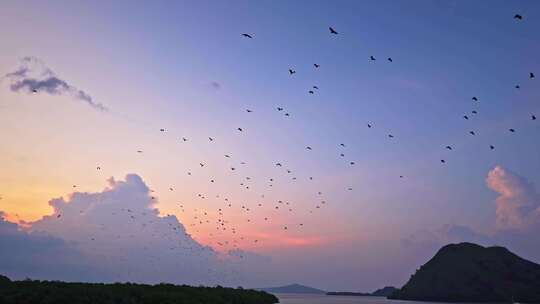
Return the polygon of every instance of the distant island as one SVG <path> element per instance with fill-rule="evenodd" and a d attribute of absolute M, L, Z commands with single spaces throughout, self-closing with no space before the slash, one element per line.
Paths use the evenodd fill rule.
<path fill-rule="evenodd" d="M 540 303 L 540 265 L 522 258 L 503 247 L 484 247 L 470 243 L 449 244 L 441 248 L 432 259 L 418 269 L 404 286 L 389 296 L 390 299 L 425 301 L 456 302 L 507 302 Z"/>
<path fill-rule="evenodd" d="M 264 291 L 270 293 L 286 293 L 307 294 L 325 294 L 326 292 L 322 290 L 302 285 L 298 284 L 289 284 L 291 285 L 287 285 L 278 287 L 262 288 L 256 290 Z"/>
<path fill-rule="evenodd" d="M 47 303 L 60 303 L 80 304 L 87 303 L 119 303 L 142 304 L 167 303 L 229 304 L 272 304 L 280 302 L 275 296 L 262 291 L 251 290 L 239 288 L 209 287 L 193 287 L 184 285 L 180 286 L 169 284 L 150 285 L 126 283 L 104 284 L 80 283 L 69 283 L 54 281 L 34 281 L 30 280 L 18 281 L 11 281 L 8 277 L 0 276 L 0 304 L 11 304 L 30 303 L 34 304 Z"/>
<path fill-rule="evenodd" d="M 372 296 L 387 297 L 392 294 L 397 290 L 399 289 L 396 288 L 391 286 L 387 286 L 387 287 L 382 288 L 375 291 L 371 293 L 353 292 L 328 292 L 325 294 L 329 295 L 348 296 Z"/>

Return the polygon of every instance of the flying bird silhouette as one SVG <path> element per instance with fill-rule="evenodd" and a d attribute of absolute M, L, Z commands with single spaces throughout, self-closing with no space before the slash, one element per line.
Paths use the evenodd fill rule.
<path fill-rule="evenodd" d="M 319 68 L 320 66 L 320 65 L 315 63 L 314 66 L 315 68 Z"/>
<path fill-rule="evenodd" d="M 519 14 L 515 14 L 515 16 L 513 18 L 517 20 L 521 20 L 524 18 Z"/>
<path fill-rule="evenodd" d="M 535 77 L 534 73 L 530 72 L 529 76 L 532 80 L 533 77 L 534 79 Z"/>
<path fill-rule="evenodd" d="M 393 62 L 392 58 L 389 57 L 389 58 L 386 59 L 390 62 Z"/>
<path fill-rule="evenodd" d="M 510 128 L 509 131 L 513 133 L 515 132 L 515 129 Z"/>
<path fill-rule="evenodd" d="M 492 145 L 488 146 L 490 147 L 490 150 L 494 150 L 496 148 Z"/>
<path fill-rule="evenodd" d="M 279 111 L 282 111 L 284 109 L 280 107 L 277 107 L 278 112 Z"/>
<path fill-rule="evenodd" d="M 287 70 L 289 71 L 290 75 L 292 75 L 296 73 L 296 71 L 292 69 Z"/>
<path fill-rule="evenodd" d="M 332 34 L 338 35 L 337 34 L 339 33 L 331 27 L 329 27 L 329 29 L 331 33 Z"/>
<path fill-rule="evenodd" d="M 314 94 L 314 91 L 311 90 L 307 91 L 311 94 Z"/>
<path fill-rule="evenodd" d="M 253 38 L 250 34 L 244 33 L 243 32 L 242 36 L 248 38 L 252 39 Z"/>
<path fill-rule="evenodd" d="M 246 112 L 251 113 L 252 111 L 253 110 L 247 109 L 246 108 Z"/>
<path fill-rule="evenodd" d="M 319 87 L 317 86 L 312 86 L 313 89 L 317 89 L 318 91 Z"/>
<path fill-rule="evenodd" d="M 474 101 L 478 101 L 478 98 L 476 97 L 472 97 L 473 102 Z"/>
<path fill-rule="evenodd" d="M 470 118 L 466 115 L 464 115 L 463 118 L 467 120 Z"/>
<path fill-rule="evenodd" d="M 451 150 L 452 150 L 452 147 L 450 146 L 446 146 L 446 149 Z"/>
<path fill-rule="evenodd" d="M 475 132 L 473 131 L 468 132 L 472 135 L 475 135 Z"/>
<path fill-rule="evenodd" d="M 531 120 L 536 120 L 536 116 L 535 115 L 531 115 Z"/>
<path fill-rule="evenodd" d="M 370 56 L 370 60 L 373 61 L 377 60 L 372 56 Z"/>

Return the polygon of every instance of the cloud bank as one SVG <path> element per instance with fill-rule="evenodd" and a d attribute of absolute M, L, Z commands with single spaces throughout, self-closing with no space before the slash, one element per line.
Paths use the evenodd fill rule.
<path fill-rule="evenodd" d="M 67 199 L 61 198 L 53 199 L 49 203 L 54 209 L 54 213 L 30 224 L 29 232 L 20 231 L 15 223 L 2 222 L 2 231 L 14 233 L 14 238 L 21 244 L 20 251 L 31 252 L 38 255 L 44 251 L 59 251 L 50 258 L 64 261 L 68 256 L 78 268 L 93 270 L 93 275 L 75 275 L 71 264 L 61 265 L 55 270 L 41 259 L 33 261 L 31 256 L 22 256 L 20 261 L 12 262 L 12 269 L 6 273 L 15 277 L 28 276 L 72 280 L 124 281 L 154 283 L 165 282 L 196 285 L 200 284 L 209 285 L 219 284 L 233 286 L 250 281 L 247 265 L 269 263 L 254 254 L 241 251 L 226 253 L 219 253 L 210 248 L 199 243 L 192 238 L 174 215 L 161 216 L 154 206 L 156 202 L 142 178 L 134 174 L 129 174 L 122 180 L 109 179 L 109 185 L 103 191 L 94 193 L 72 193 Z M 39 276 L 25 268 L 26 262 L 44 268 Z M 43 235 L 43 239 L 29 241 L 28 236 Z M 0 264 L 0 273 L 6 272 L 7 266 Z"/>
<path fill-rule="evenodd" d="M 4 214 L 0 211 L 0 273 L 16 279 L 23 279 L 27 277 L 31 277 L 37 279 L 46 279 L 81 280 L 92 281 L 99 277 L 97 269 L 91 267 L 90 261 L 73 243 L 67 242 L 62 239 L 39 233 L 30 233 L 20 230 L 17 224 L 11 223 L 5 220 Z"/>
<path fill-rule="evenodd" d="M 20 65 L 16 71 L 6 74 L 5 76 L 10 82 L 10 91 L 17 92 L 38 93 L 45 92 L 52 95 L 69 95 L 75 99 L 82 101 L 98 111 L 106 111 L 108 110 L 103 104 L 95 102 L 90 95 L 56 76 L 52 70 L 45 66 L 45 64 L 36 58 L 32 57 L 25 57 L 21 60 Z"/>

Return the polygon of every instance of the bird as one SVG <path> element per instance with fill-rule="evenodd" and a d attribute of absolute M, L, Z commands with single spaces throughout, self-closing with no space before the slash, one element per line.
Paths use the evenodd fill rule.
<path fill-rule="evenodd" d="M 389 58 L 386 59 L 390 62 L 393 62 L 392 58 L 389 57 Z"/>
<path fill-rule="evenodd" d="M 209 139 L 209 141 L 213 141 L 214 139 L 212 137 L 208 137 Z"/>
<path fill-rule="evenodd" d="M 376 59 L 372 56 L 370 56 L 370 60 L 375 61 Z"/>
<path fill-rule="evenodd" d="M 478 98 L 476 97 L 472 97 L 473 102 L 474 101 L 478 101 Z"/>
<path fill-rule="evenodd" d="M 340 146 L 345 147 L 345 144 L 341 143 Z"/>
<path fill-rule="evenodd" d="M 441 163 L 445 163 L 446 161 L 443 159 L 440 160 Z"/>
<path fill-rule="evenodd" d="M 398 177 L 402 178 L 405 176 L 401 175 Z"/>
<path fill-rule="evenodd" d="M 253 110 L 247 109 L 246 108 L 246 112 L 251 113 L 252 111 Z"/>
<path fill-rule="evenodd" d="M 160 131 L 163 132 L 166 130 L 162 128 L 161 127 Z"/>
<path fill-rule="evenodd" d="M 289 71 L 290 75 L 294 75 L 292 74 L 296 73 L 296 71 L 292 69 L 287 70 Z"/>
<path fill-rule="evenodd" d="M 464 115 L 463 118 L 467 120 L 470 118 L 466 115 Z"/>
<path fill-rule="evenodd" d="M 491 150 L 494 150 L 496 148 L 492 145 L 489 146 Z"/>
<path fill-rule="evenodd" d="M 472 114 L 476 114 L 479 113 L 475 110 L 471 111 Z"/>
<path fill-rule="evenodd" d="M 199 163 L 200 167 L 204 167 L 204 163 Z"/>
<path fill-rule="evenodd" d="M 137 150 L 137 153 L 143 153 L 143 151 L 141 150 Z"/>
<path fill-rule="evenodd" d="M 333 34 L 337 35 L 338 33 L 336 30 L 331 27 L 329 27 L 329 29 L 331 33 L 332 34 Z"/>
<path fill-rule="evenodd" d="M 317 86 L 312 86 L 313 89 L 317 89 L 318 91 L 319 87 Z"/>
<path fill-rule="evenodd" d="M 515 132 L 515 129 L 511 128 L 508 130 L 513 133 Z"/>
<path fill-rule="evenodd" d="M 343 153 L 341 153 L 340 156 L 343 157 L 346 155 Z"/>
<path fill-rule="evenodd" d="M 533 79 L 531 78 L 535 78 L 535 77 L 534 73 L 530 72 L 529 77 L 529 78 Z"/>
<path fill-rule="evenodd" d="M 372 128 L 372 125 L 371 124 L 367 124 L 368 129 L 369 128 Z"/>
<path fill-rule="evenodd" d="M 278 112 L 279 111 L 282 111 L 284 109 L 280 107 L 277 107 Z"/>
<path fill-rule="evenodd" d="M 350 165 L 354 165 L 356 163 L 354 162 L 350 162 Z"/>
<path fill-rule="evenodd" d="M 531 120 L 536 120 L 536 116 L 535 115 L 531 115 Z"/>
<path fill-rule="evenodd" d="M 475 132 L 474 131 L 470 131 L 468 132 L 472 135 L 475 135 Z"/>
<path fill-rule="evenodd" d="M 37 93 L 38 92 L 37 89 L 32 89 L 33 94 L 34 93 Z"/>
<path fill-rule="evenodd" d="M 226 155 L 228 154 L 224 155 L 225 157 L 230 158 L 230 155 Z"/>
<path fill-rule="evenodd" d="M 183 137 L 182 138 L 182 139 L 184 142 L 187 141 L 187 138 Z"/>
<path fill-rule="evenodd" d="M 286 116 L 290 116 L 290 114 L 288 113 L 283 114 Z"/>
<path fill-rule="evenodd" d="M 311 94 L 314 94 L 314 91 L 311 90 L 307 91 Z"/>
<path fill-rule="evenodd" d="M 315 68 L 319 68 L 320 66 L 320 65 L 315 63 L 314 66 Z"/>
<path fill-rule="evenodd" d="M 516 90 L 517 89 L 520 89 L 520 85 L 515 85 Z"/>
<path fill-rule="evenodd" d="M 452 147 L 450 146 L 446 146 L 446 149 L 451 150 L 452 150 Z"/>
<path fill-rule="evenodd" d="M 243 32 L 242 36 L 248 38 L 252 39 L 253 38 L 250 34 L 244 33 Z"/>
<path fill-rule="evenodd" d="M 243 129 L 239 127 L 239 128 L 236 129 L 241 132 L 243 131 Z"/>
<path fill-rule="evenodd" d="M 390 138 L 394 138 L 395 137 L 391 134 L 388 134 L 389 139 Z"/>
<path fill-rule="evenodd" d="M 101 167 L 99 166 L 96 167 L 97 170 L 101 170 Z"/>
<path fill-rule="evenodd" d="M 313 149 L 309 146 L 307 146 L 306 148 L 307 150 L 311 150 Z"/>
<path fill-rule="evenodd" d="M 519 14 L 515 14 L 513 18 L 517 20 L 521 20 L 524 18 Z"/>

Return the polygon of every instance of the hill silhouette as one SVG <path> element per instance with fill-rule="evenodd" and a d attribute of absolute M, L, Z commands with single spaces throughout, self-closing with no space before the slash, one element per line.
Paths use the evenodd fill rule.
<path fill-rule="evenodd" d="M 54 281 L 34 281 L 30 280 L 18 281 L 10 281 L 7 277 L 0 276 L 0 303 L 7 304 L 31 303 L 36 304 L 55 303 L 60 304 L 67 303 L 71 304 L 94 303 L 128 303 L 135 304 L 168 303 L 229 304 L 271 304 L 280 302 L 275 296 L 262 291 L 250 290 L 240 288 L 208 287 L 194 287 L 184 285 L 180 286 L 169 284 L 150 285 L 126 283 L 104 284 L 82 283 L 69 283 Z"/>
<path fill-rule="evenodd" d="M 387 297 L 397 290 L 397 288 L 390 286 L 386 286 L 386 287 L 378 289 L 371 293 L 357 292 L 351 292 L 343 291 L 339 292 L 339 291 L 328 292 L 325 294 L 329 295 L 333 295 L 352 296 L 370 296 Z"/>
<path fill-rule="evenodd" d="M 540 265 L 524 259 L 514 254 L 504 247 L 484 247 L 470 243 L 449 244 L 441 248 L 432 259 L 418 269 L 406 284 L 400 289 L 395 292 L 388 298 L 406 300 L 456 302 L 509 302 L 536 303 L 540 302 Z"/>
<path fill-rule="evenodd" d="M 278 287 L 262 288 L 257 290 L 259 290 L 271 293 L 287 293 L 308 294 L 325 294 L 326 292 L 322 290 L 302 285 L 298 284 L 289 284 L 291 285 L 287 285 Z"/>

